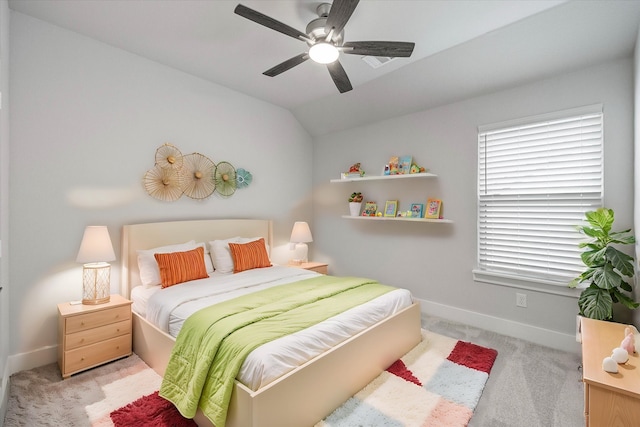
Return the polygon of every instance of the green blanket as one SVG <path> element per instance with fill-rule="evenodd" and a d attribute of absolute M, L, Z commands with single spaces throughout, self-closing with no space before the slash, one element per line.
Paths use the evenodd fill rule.
<path fill-rule="evenodd" d="M 185 417 L 193 418 L 199 406 L 209 420 L 217 427 L 224 427 L 235 378 L 248 354 L 262 344 L 299 331 L 395 289 L 367 279 L 348 277 L 321 276 L 289 284 L 278 286 L 217 304 L 198 311 L 186 320 L 178 336 L 165 373 L 159 395 L 172 402 Z"/>

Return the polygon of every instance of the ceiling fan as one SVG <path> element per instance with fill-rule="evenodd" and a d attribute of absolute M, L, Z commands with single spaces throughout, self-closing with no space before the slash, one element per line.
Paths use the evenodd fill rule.
<path fill-rule="evenodd" d="M 274 77 L 302 63 L 310 58 L 316 62 L 327 65 L 329 73 L 340 93 L 352 91 L 352 85 L 344 69 L 338 59 L 340 52 L 347 54 L 388 57 L 410 57 L 416 43 L 408 42 L 380 41 L 367 41 L 343 42 L 344 28 L 360 0 L 334 0 L 333 4 L 327 3 L 321 3 L 316 9 L 319 16 L 308 24 L 304 33 L 259 12 L 240 4 L 236 6 L 234 12 L 243 17 L 286 35 L 307 43 L 309 47 L 308 51 L 295 56 L 271 68 L 263 73 L 267 76 Z"/>

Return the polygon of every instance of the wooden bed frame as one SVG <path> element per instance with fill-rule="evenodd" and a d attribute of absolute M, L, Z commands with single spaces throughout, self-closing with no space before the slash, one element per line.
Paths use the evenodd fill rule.
<path fill-rule="evenodd" d="M 395 361 L 421 341 L 419 304 L 415 303 L 400 312 L 374 325 L 256 391 L 251 390 L 239 382 L 235 382 L 226 424 L 230 427 L 291 427 L 312 426 L 325 417 L 372 380 Z M 140 285 L 137 261 L 137 250 L 184 242 L 195 239 L 197 243 L 237 236 L 248 237 L 264 237 L 271 249 L 273 241 L 271 220 L 225 220 L 201 220 L 154 223 L 123 226 L 122 234 L 122 294 L 128 298 L 132 288 Z M 164 374 L 175 339 L 157 328 L 134 312 L 133 317 L 133 351 L 160 375 Z M 213 426 L 199 409 L 195 419 L 199 426 Z"/>

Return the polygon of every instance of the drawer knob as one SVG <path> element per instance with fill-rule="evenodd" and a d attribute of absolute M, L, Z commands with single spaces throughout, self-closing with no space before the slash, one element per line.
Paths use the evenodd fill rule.
<path fill-rule="evenodd" d="M 86 359 L 83 357 L 81 357 L 81 361 L 84 361 Z"/>
<path fill-rule="evenodd" d="M 84 326 L 86 324 L 83 322 L 81 322 L 81 326 Z"/>
<path fill-rule="evenodd" d="M 120 329 L 118 327 L 117 332 L 120 332 Z"/>
<path fill-rule="evenodd" d="M 79 341 L 82 343 L 86 340 L 83 338 Z"/>

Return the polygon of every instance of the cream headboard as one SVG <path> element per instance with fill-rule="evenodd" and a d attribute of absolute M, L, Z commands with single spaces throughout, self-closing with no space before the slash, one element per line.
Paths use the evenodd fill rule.
<path fill-rule="evenodd" d="M 268 220 L 238 219 L 215 219 L 211 220 L 197 220 L 162 222 L 130 225 L 123 225 L 121 247 L 121 294 L 128 298 L 132 288 L 141 285 L 137 261 L 137 250 L 154 248 L 160 246 L 185 242 L 191 240 L 207 243 L 212 240 L 229 238 L 237 236 L 246 237 L 264 237 L 269 248 L 273 248 L 272 235 L 272 222 Z"/>

